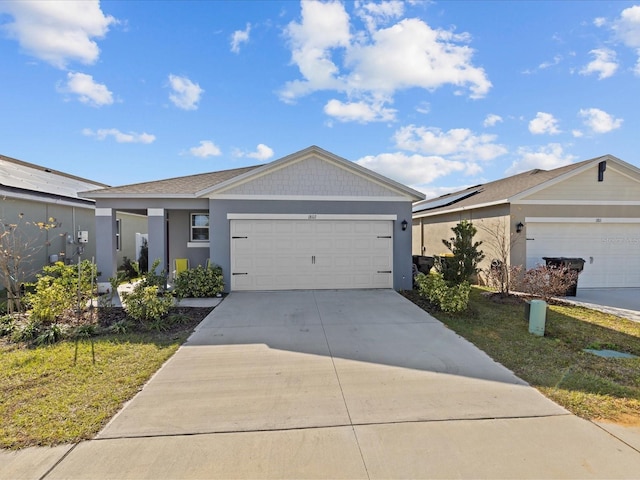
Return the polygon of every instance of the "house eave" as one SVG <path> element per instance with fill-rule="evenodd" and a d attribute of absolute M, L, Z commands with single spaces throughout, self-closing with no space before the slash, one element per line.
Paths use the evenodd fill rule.
<path fill-rule="evenodd" d="M 483 208 L 500 205 L 509 204 L 511 199 L 503 199 L 501 200 L 472 205 L 459 207 L 451 209 L 437 211 L 424 213 L 422 212 L 414 212 L 411 218 L 423 218 L 436 216 L 453 213 Z"/>

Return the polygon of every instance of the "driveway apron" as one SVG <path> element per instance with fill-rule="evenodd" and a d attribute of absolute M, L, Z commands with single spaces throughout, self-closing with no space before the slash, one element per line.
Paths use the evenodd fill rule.
<path fill-rule="evenodd" d="M 45 478 L 490 478 L 634 478 L 640 470 L 640 453 L 596 425 L 569 414 L 461 337 L 394 291 L 385 290 L 336 291 L 233 292 L 200 325 L 185 344 L 103 430 L 94 441 L 80 443 Z"/>

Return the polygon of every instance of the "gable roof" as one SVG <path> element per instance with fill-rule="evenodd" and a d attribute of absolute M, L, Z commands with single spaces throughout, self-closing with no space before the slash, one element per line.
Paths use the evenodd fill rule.
<path fill-rule="evenodd" d="M 636 170 L 634 167 L 609 154 L 602 156 L 550 170 L 533 169 L 519 174 L 447 194 L 436 198 L 414 203 L 413 212 L 415 217 L 428 216 L 480 207 L 510 203 L 528 194 L 579 173 L 605 160 L 610 160 Z"/>
<path fill-rule="evenodd" d="M 108 185 L 69 174 L 6 156 L 0 154 L 0 189 L 9 192 L 44 196 L 54 198 L 63 197 L 73 199 L 80 199 L 79 192 L 89 189 L 108 187 Z M 81 201 L 87 202 L 86 198 Z"/>
<path fill-rule="evenodd" d="M 318 157 L 338 165 L 344 169 L 402 194 L 412 200 L 420 200 L 424 198 L 423 194 L 397 182 L 345 159 L 337 156 L 316 146 L 312 146 L 274 161 L 267 164 L 169 179 L 90 191 L 81 193 L 87 198 L 193 198 L 212 197 L 220 193 L 242 184 L 277 171 L 291 164 L 313 156 Z"/>
<path fill-rule="evenodd" d="M 233 178 L 261 167 L 259 165 L 247 167 L 180 177 L 176 177 L 162 180 L 139 183 L 82 192 L 83 196 L 90 198 L 111 198 L 130 197 L 153 198 L 195 198 L 201 190 L 205 190 Z"/>

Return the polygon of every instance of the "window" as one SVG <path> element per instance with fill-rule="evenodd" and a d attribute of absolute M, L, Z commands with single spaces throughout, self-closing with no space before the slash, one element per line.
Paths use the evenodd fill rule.
<path fill-rule="evenodd" d="M 116 235 L 115 233 L 116 241 L 116 250 L 119 251 L 121 250 L 121 219 L 116 219 Z"/>
<path fill-rule="evenodd" d="M 209 213 L 191 213 L 190 232 L 190 240 L 193 242 L 204 242 L 209 241 Z"/>

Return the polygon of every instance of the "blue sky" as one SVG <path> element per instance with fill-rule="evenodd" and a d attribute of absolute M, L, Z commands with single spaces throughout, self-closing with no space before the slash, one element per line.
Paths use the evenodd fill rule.
<path fill-rule="evenodd" d="M 621 1 L 414 1 L 410 2 L 144 1 L 0 1 L 0 153 L 112 185 L 118 185 L 266 163 L 314 144 L 426 193 L 430 197 L 534 168 L 548 169 L 610 153 L 639 167 L 640 103 L 640 3 Z"/>

